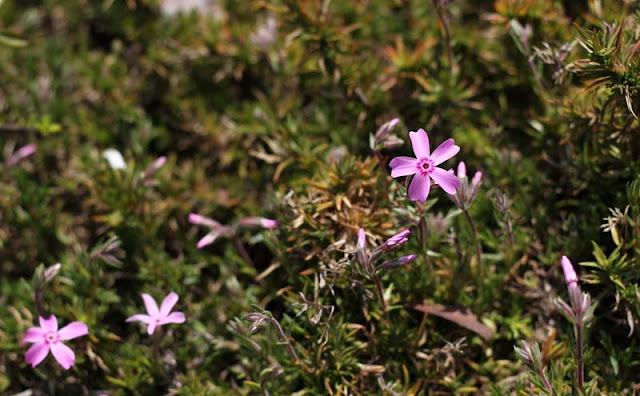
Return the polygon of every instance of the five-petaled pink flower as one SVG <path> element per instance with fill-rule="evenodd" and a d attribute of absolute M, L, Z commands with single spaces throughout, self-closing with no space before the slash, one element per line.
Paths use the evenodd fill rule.
<path fill-rule="evenodd" d="M 83 322 L 75 321 L 58 330 L 58 322 L 56 316 L 51 315 L 48 319 L 39 316 L 39 321 L 40 327 L 33 327 L 28 329 L 22 342 L 25 343 L 33 343 L 26 353 L 26 362 L 35 367 L 43 361 L 50 351 L 61 366 L 66 370 L 73 366 L 75 361 L 75 355 L 72 349 L 61 342 L 85 335 L 89 333 L 88 328 Z"/>
<path fill-rule="evenodd" d="M 185 315 L 181 312 L 171 312 L 172 309 L 178 301 L 179 297 L 175 292 L 171 292 L 163 300 L 160 308 L 159 309 L 155 299 L 148 294 L 142 294 L 143 299 L 148 315 L 142 314 L 136 314 L 126 319 L 126 322 L 140 321 L 148 325 L 147 330 L 148 334 L 153 334 L 156 327 L 171 323 L 185 323 Z"/>
<path fill-rule="evenodd" d="M 408 190 L 409 198 L 413 201 L 425 202 L 430 192 L 431 178 L 437 184 L 446 192 L 451 195 L 455 194 L 460 182 L 454 174 L 437 166 L 456 155 L 461 148 L 455 144 L 452 138 L 448 139 L 439 146 L 431 154 L 428 135 L 422 128 L 417 131 L 409 133 L 414 153 L 416 158 L 401 156 L 394 158 L 389 164 L 392 169 L 391 175 L 395 178 L 403 176 L 414 175 Z"/>

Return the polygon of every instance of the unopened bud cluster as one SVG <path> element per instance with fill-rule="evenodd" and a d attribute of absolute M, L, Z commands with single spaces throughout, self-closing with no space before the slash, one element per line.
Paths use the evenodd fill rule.
<path fill-rule="evenodd" d="M 566 256 L 563 256 L 561 263 L 569 294 L 569 305 L 559 297 L 554 302 L 564 316 L 574 325 L 581 326 L 588 324 L 593 318 L 595 307 L 592 303 L 590 294 L 582 292 L 578 284 L 578 278 L 571 262 Z"/>
<path fill-rule="evenodd" d="M 404 142 L 403 140 L 394 134 L 391 133 L 394 128 L 399 124 L 399 118 L 395 118 L 380 126 L 376 132 L 371 142 L 371 148 L 374 150 L 380 149 L 381 147 L 389 149 L 401 146 Z"/>
<path fill-rule="evenodd" d="M 460 181 L 460 185 L 456 190 L 456 194 L 449 196 L 457 207 L 462 210 L 467 210 L 478 195 L 479 189 L 482 182 L 482 172 L 476 172 L 470 182 L 467 176 L 466 167 L 465 163 L 462 160 L 457 167 L 457 176 Z"/>
<path fill-rule="evenodd" d="M 188 219 L 191 224 L 204 226 L 210 229 L 209 233 L 199 240 L 197 244 L 197 248 L 202 248 L 214 242 L 221 237 L 233 237 L 237 234 L 237 229 L 242 227 L 247 228 L 254 228 L 273 229 L 279 227 L 280 223 L 275 220 L 259 217 L 248 217 L 240 219 L 236 224 L 231 226 L 222 224 L 215 220 L 195 213 L 190 213 Z"/>
<path fill-rule="evenodd" d="M 406 229 L 388 239 L 381 245 L 377 247 L 372 251 L 368 252 L 367 247 L 365 230 L 361 228 L 358 232 L 357 249 L 357 259 L 366 274 L 370 276 L 374 274 L 379 270 L 390 269 L 407 264 L 416 259 L 417 255 L 412 254 L 397 258 L 389 259 L 376 264 L 381 259 L 383 254 L 402 245 L 407 242 L 410 234 L 410 230 Z"/>

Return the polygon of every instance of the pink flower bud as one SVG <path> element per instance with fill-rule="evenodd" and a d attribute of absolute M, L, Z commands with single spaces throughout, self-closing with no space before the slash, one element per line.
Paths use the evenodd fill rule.
<path fill-rule="evenodd" d="M 270 219 L 262 219 L 261 222 L 262 227 L 266 229 L 271 229 L 276 228 L 278 227 L 280 223 L 278 221 Z"/>
<path fill-rule="evenodd" d="M 472 185 L 474 185 L 475 186 L 480 184 L 483 176 L 482 172 L 478 171 L 477 171 L 474 176 L 472 180 Z"/>
<path fill-rule="evenodd" d="M 390 136 L 384 141 L 383 146 L 384 148 L 389 149 L 395 148 L 400 146 L 404 144 L 403 140 L 399 138 L 394 136 Z"/>
<path fill-rule="evenodd" d="M 32 155 L 36 152 L 37 146 L 34 144 L 29 144 L 24 146 L 11 155 L 7 161 L 7 166 L 12 166 L 16 164 L 22 160 Z"/>
<path fill-rule="evenodd" d="M 379 270 L 381 269 L 385 270 L 386 269 L 390 269 L 407 264 L 413 261 L 417 258 L 417 254 L 409 254 L 411 255 L 404 256 L 399 258 L 388 260 L 379 265 L 377 269 Z"/>
<path fill-rule="evenodd" d="M 563 256 L 561 262 L 564 274 L 565 281 L 570 289 L 577 288 L 577 284 L 578 280 L 577 275 L 569 259 L 565 256 Z"/>
<path fill-rule="evenodd" d="M 197 248 L 200 249 L 204 247 L 213 243 L 217 238 L 219 234 L 217 233 L 209 233 L 199 240 L 197 244 Z"/>
<path fill-rule="evenodd" d="M 387 136 L 399 122 L 399 118 L 395 118 L 380 126 L 376 132 L 375 136 L 375 140 L 376 144 L 378 144 L 384 140 Z"/>
<path fill-rule="evenodd" d="M 360 228 L 358 231 L 358 236 L 357 245 L 358 249 L 360 249 L 364 250 L 366 247 L 366 235 L 364 229 Z"/>
<path fill-rule="evenodd" d="M 42 282 L 47 283 L 51 281 L 56 276 L 59 271 L 61 267 L 61 265 L 62 264 L 58 263 L 46 269 L 43 274 L 42 278 Z"/>
<path fill-rule="evenodd" d="M 458 178 L 465 178 L 467 177 L 466 170 L 466 166 L 464 162 L 465 161 L 460 161 L 457 168 L 457 174 Z"/>
<path fill-rule="evenodd" d="M 145 172 L 145 178 L 148 178 L 152 176 L 165 164 L 167 160 L 166 156 L 161 156 L 152 164 L 149 166 Z"/>
<path fill-rule="evenodd" d="M 190 213 L 188 219 L 188 221 L 192 224 L 208 226 L 208 227 L 215 228 L 220 227 L 220 223 L 214 220 L 204 216 L 194 213 Z"/>
<path fill-rule="evenodd" d="M 410 233 L 410 230 L 406 229 L 388 239 L 384 244 L 382 248 L 384 249 L 382 250 L 387 250 L 401 245 L 407 242 L 409 238 L 407 238 Z"/>
<path fill-rule="evenodd" d="M 238 225 L 244 227 L 261 227 L 266 229 L 270 229 L 277 228 L 280 224 L 278 221 L 259 217 L 248 217 L 242 219 L 238 221 Z"/>

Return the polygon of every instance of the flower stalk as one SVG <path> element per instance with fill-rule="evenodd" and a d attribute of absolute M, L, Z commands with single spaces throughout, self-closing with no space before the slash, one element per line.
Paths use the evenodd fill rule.
<path fill-rule="evenodd" d="M 388 239 L 381 245 L 377 247 L 370 253 L 367 251 L 366 234 L 364 229 L 360 228 L 358 232 L 356 256 L 364 274 L 372 280 L 376 288 L 376 292 L 384 311 L 388 308 L 384 295 L 384 289 L 380 278 L 377 271 L 391 269 L 408 264 L 416 259 L 418 255 L 412 254 L 397 258 L 386 260 L 379 264 L 376 264 L 385 253 L 406 243 L 411 230 L 406 229 Z"/>
<path fill-rule="evenodd" d="M 576 339 L 576 379 L 579 389 L 584 389 L 585 384 L 584 371 L 584 335 L 586 327 L 590 324 L 593 319 L 595 309 L 597 304 L 592 304 L 591 297 L 588 293 L 583 293 L 578 284 L 578 278 L 573 266 L 568 257 L 563 256 L 561 262 L 562 267 L 569 294 L 570 305 L 558 297 L 554 302 L 560 311 L 574 326 L 574 332 Z"/>

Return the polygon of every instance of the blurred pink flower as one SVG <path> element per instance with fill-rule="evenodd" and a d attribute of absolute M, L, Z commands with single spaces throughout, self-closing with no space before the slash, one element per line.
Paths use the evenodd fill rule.
<path fill-rule="evenodd" d="M 140 321 L 148 325 L 147 330 L 148 334 L 153 334 L 156 327 L 171 323 L 185 323 L 185 315 L 181 312 L 171 312 L 172 309 L 178 301 L 179 297 L 175 292 L 171 292 L 163 300 L 159 309 L 155 300 L 148 294 L 144 293 L 142 296 L 148 315 L 142 314 L 136 314 L 126 319 L 126 322 Z"/>
<path fill-rule="evenodd" d="M 37 148 L 36 144 L 29 144 L 22 147 L 11 155 L 6 162 L 7 166 L 10 167 L 15 165 L 22 160 L 32 155 L 36 152 Z"/>
<path fill-rule="evenodd" d="M 75 354 L 69 347 L 61 342 L 85 335 L 89 333 L 87 326 L 83 322 L 75 321 L 58 330 L 58 322 L 55 315 L 52 315 L 47 319 L 40 316 L 39 321 L 40 327 L 33 327 L 28 329 L 22 342 L 25 343 L 33 343 L 26 353 L 26 362 L 35 367 L 45 359 L 50 351 L 55 359 L 65 370 L 74 365 L 75 359 Z"/>
<path fill-rule="evenodd" d="M 270 229 L 277 228 L 280 224 L 278 221 L 270 219 L 258 217 L 249 217 L 238 220 L 238 226 L 251 227 L 261 227 L 266 229 Z"/>
<path fill-rule="evenodd" d="M 209 233 L 199 240 L 197 244 L 197 248 L 202 248 L 214 242 L 218 237 L 223 236 L 230 236 L 234 234 L 233 229 L 227 226 L 221 224 L 215 220 L 195 213 L 189 213 L 188 221 L 192 224 L 205 226 L 211 229 Z"/>
<path fill-rule="evenodd" d="M 152 164 L 147 167 L 135 181 L 135 187 L 138 187 L 142 185 L 149 187 L 154 185 L 155 181 L 151 178 L 163 167 L 167 160 L 167 156 L 161 156 L 155 160 Z"/>
<path fill-rule="evenodd" d="M 409 198 L 413 201 L 425 202 L 429 194 L 431 182 L 431 179 L 443 189 L 447 193 L 453 195 L 460 184 L 460 182 L 456 176 L 444 169 L 436 166 L 456 155 L 459 151 L 461 147 L 455 145 L 453 139 L 448 139 L 439 146 L 431 154 L 428 135 L 422 128 L 417 131 L 409 133 L 414 153 L 416 158 L 401 156 L 394 158 L 389 164 L 392 169 L 391 175 L 395 178 L 403 176 L 414 175 L 408 190 Z"/>

